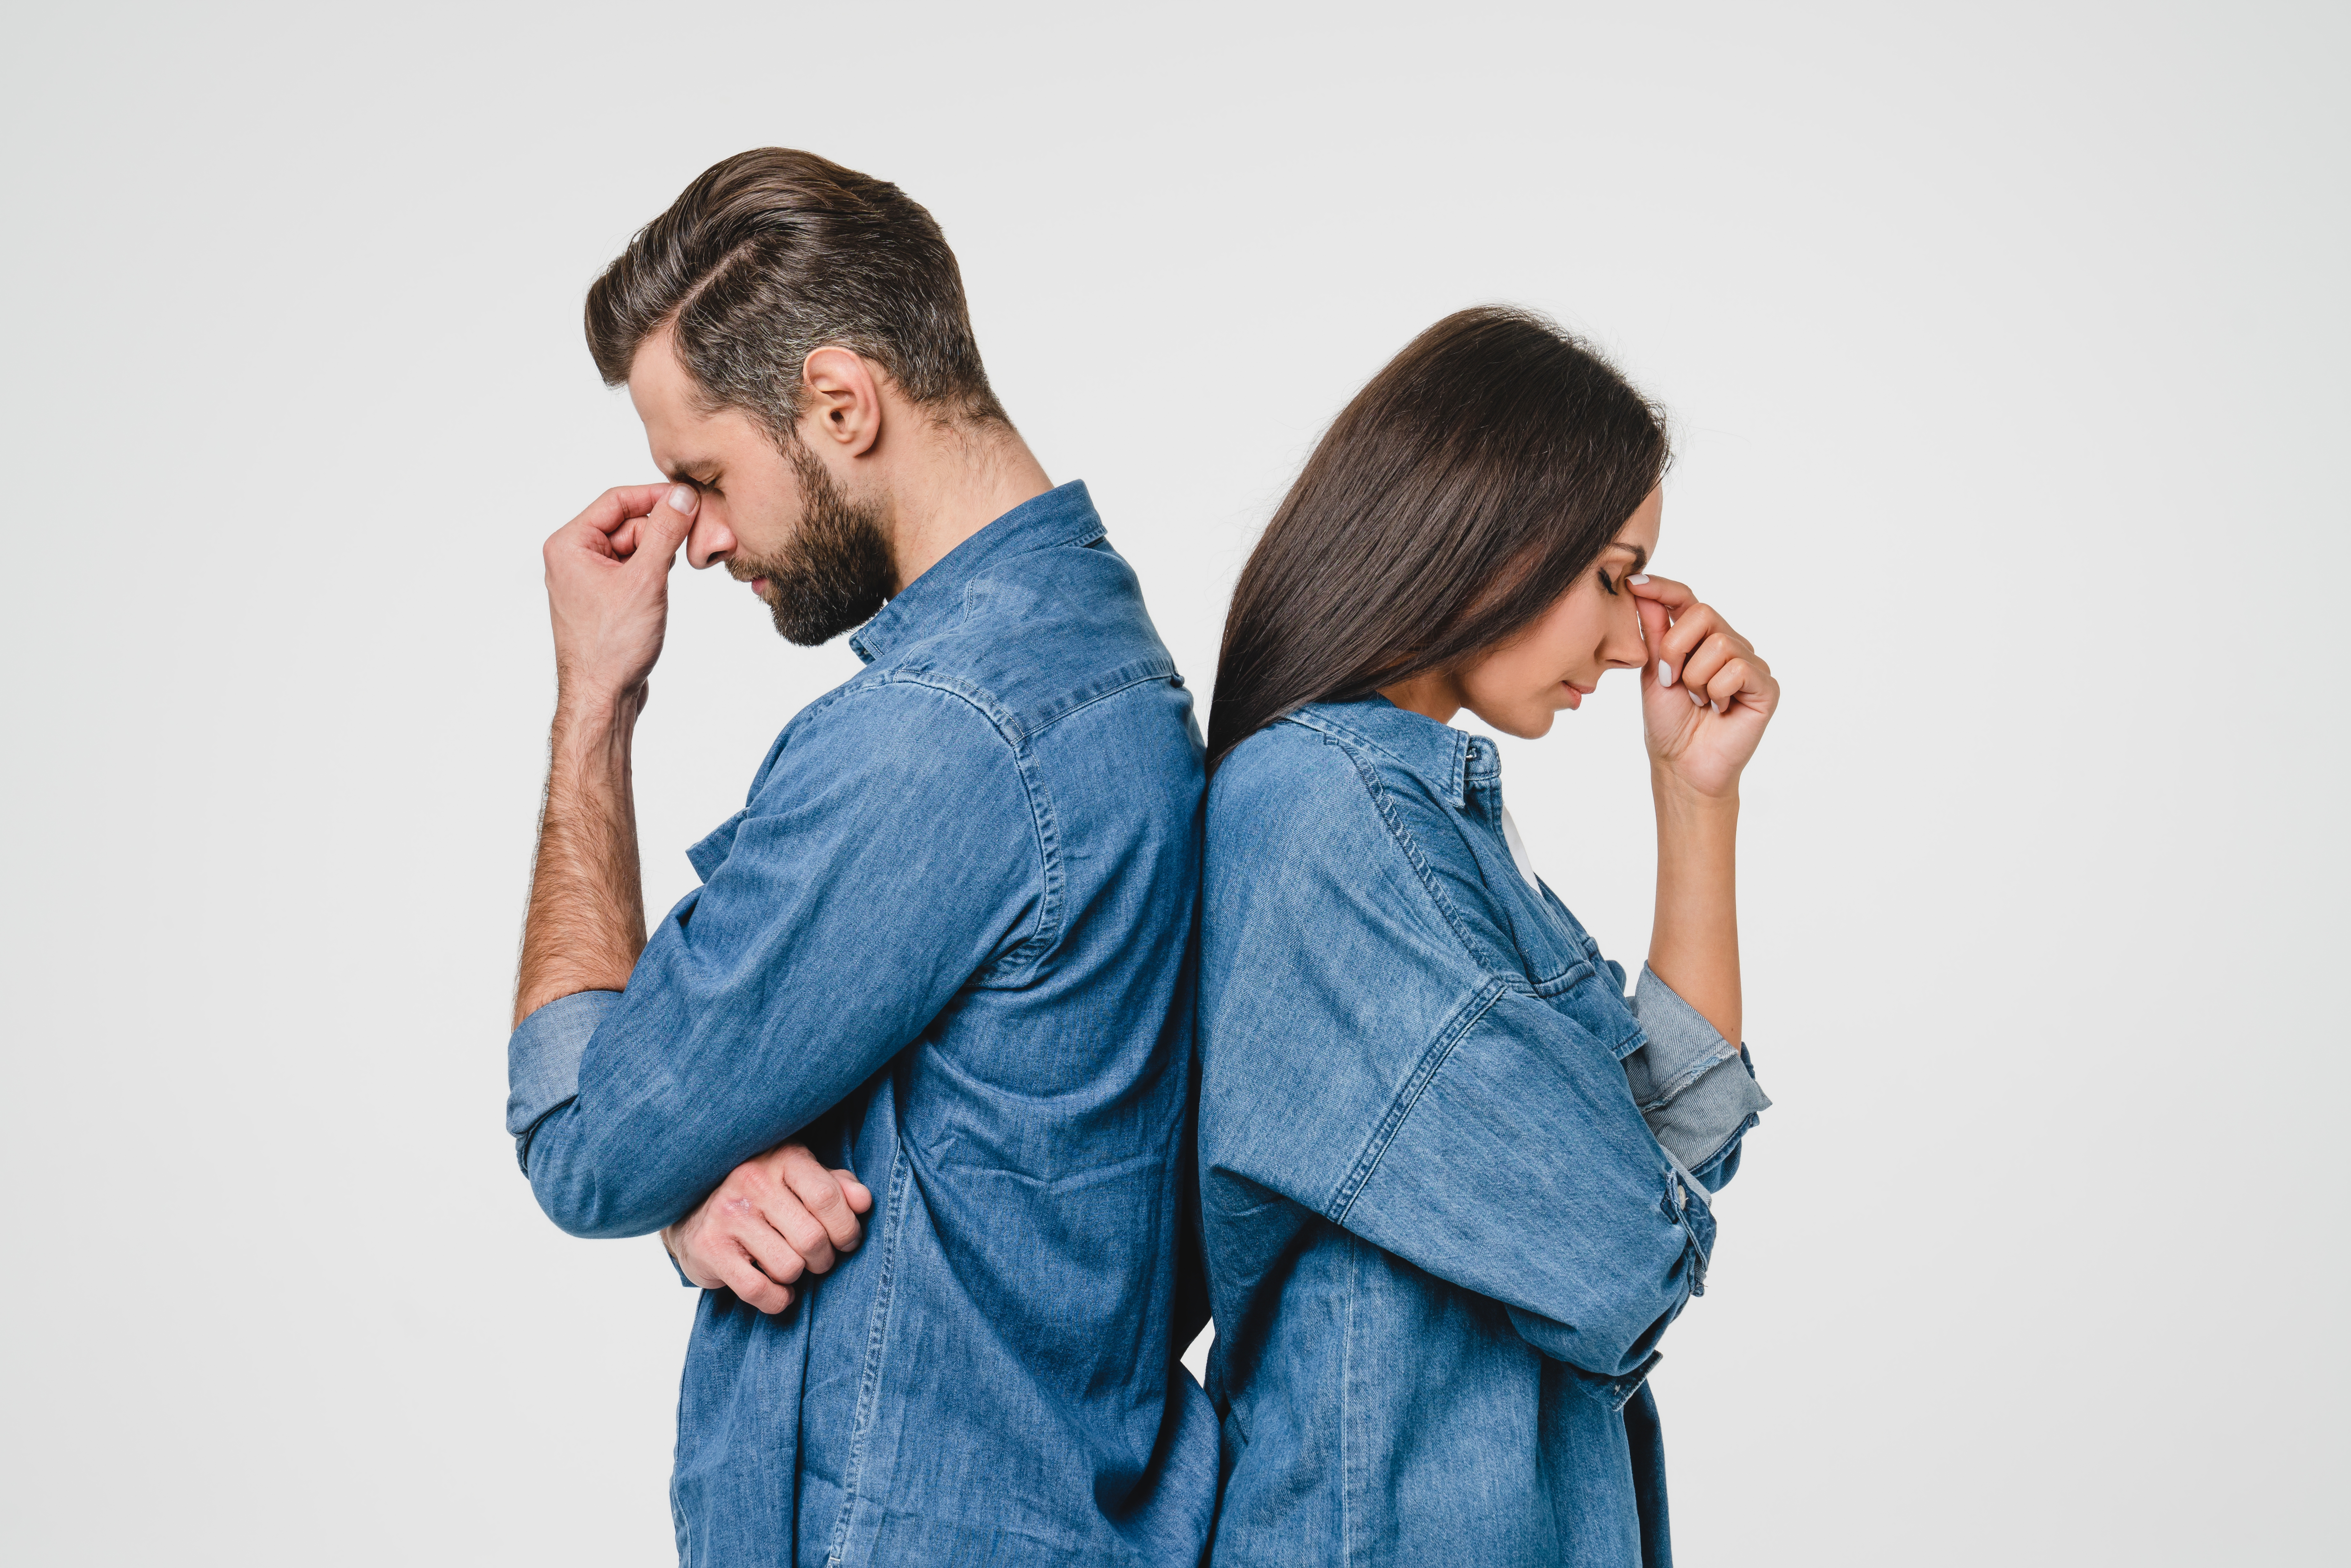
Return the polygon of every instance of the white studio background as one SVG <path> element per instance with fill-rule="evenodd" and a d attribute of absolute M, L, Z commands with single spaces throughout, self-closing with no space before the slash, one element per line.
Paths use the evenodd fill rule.
<path fill-rule="evenodd" d="M 1677 418 L 1661 569 L 1723 606 L 1784 676 L 1787 706 L 1750 776 L 1743 897 L 1756 1059 L 1777 1102 L 1729 1196 L 1711 1291 L 1674 1330 L 1658 1379 L 1684 1563 L 2311 1563 L 2341 1549 L 2342 1262 L 2328 1148 L 2346 1092 L 2340 977 L 2346 392 L 2345 14 L 2318 5 L 1896 6 L 53 7 L 11 20 L 1 445 L 19 520 L 6 577 L 6 1207 L 0 1558 L 28 1563 L 660 1563 L 676 1373 L 692 1304 L 651 1242 L 576 1242 L 539 1217 L 501 1132 L 504 1034 L 552 688 L 538 545 L 604 486 L 653 477 L 626 400 L 597 384 L 578 327 L 589 279 L 695 172 L 748 145 L 803 145 L 904 184 L 956 244 L 995 383 L 1055 478 L 1085 477 L 1204 696 L 1232 575 L 1323 423 L 1413 331 L 1469 302 L 1527 302 L 1593 337 Z M 663 909 L 690 883 L 682 847 L 735 808 L 771 735 L 853 658 L 784 646 L 740 587 L 679 570 L 673 632 L 638 748 L 648 900 Z M 1619 956 L 1644 949 L 1651 853 L 1630 686 L 1505 753 L 1505 781 L 1540 865 Z"/>

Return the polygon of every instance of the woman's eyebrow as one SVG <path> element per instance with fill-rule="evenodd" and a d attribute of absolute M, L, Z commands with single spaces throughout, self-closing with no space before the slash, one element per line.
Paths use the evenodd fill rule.
<path fill-rule="evenodd" d="M 1612 541 L 1606 549 L 1628 551 L 1634 558 L 1633 571 L 1637 574 L 1645 568 L 1649 555 L 1644 547 L 1621 541 Z"/>

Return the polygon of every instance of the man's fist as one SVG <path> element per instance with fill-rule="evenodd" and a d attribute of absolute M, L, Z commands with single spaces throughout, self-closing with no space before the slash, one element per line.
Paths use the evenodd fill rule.
<path fill-rule="evenodd" d="M 828 1169 L 803 1145 L 793 1142 L 739 1166 L 692 1214 L 662 1232 L 663 1241 L 688 1280 L 705 1290 L 727 1289 L 760 1312 L 780 1312 L 795 1298 L 790 1284 L 806 1274 L 824 1272 L 862 1240 L 861 1216 L 872 1207 L 872 1193 L 848 1171 Z"/>
<path fill-rule="evenodd" d="M 592 704 L 635 702 L 660 653 L 665 631 L 667 573 L 691 528 L 700 497 L 688 485 L 622 486 L 609 491 L 548 540 L 543 549 L 560 690 L 568 699 Z"/>

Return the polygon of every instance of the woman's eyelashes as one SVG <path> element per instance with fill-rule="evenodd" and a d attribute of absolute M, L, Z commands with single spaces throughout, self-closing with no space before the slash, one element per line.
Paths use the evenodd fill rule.
<path fill-rule="evenodd" d="M 1604 569 L 1598 572 L 1598 579 L 1605 592 L 1612 596 L 1616 596 L 1619 591 L 1607 570 Z"/>

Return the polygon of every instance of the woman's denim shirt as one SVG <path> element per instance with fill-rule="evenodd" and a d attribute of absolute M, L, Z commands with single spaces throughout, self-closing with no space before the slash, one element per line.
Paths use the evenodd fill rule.
<path fill-rule="evenodd" d="M 1656 1411 L 1644 1383 L 1665 1328 L 1701 1287 L 1716 1229 L 1707 1196 L 1729 1179 L 1764 1099 L 1743 1052 L 1646 969 L 1636 997 L 1562 904 L 1520 875 L 1506 841 L 1494 746 L 1376 698 L 1309 706 L 1236 747 L 1213 779 L 1207 809 L 1200 1003 L 1202 1218 L 1217 1331 L 1208 1386 L 1223 1421 L 1225 1485 L 1213 1557 L 1217 1564 L 1653 1564 L 1669 1562 Z"/>

